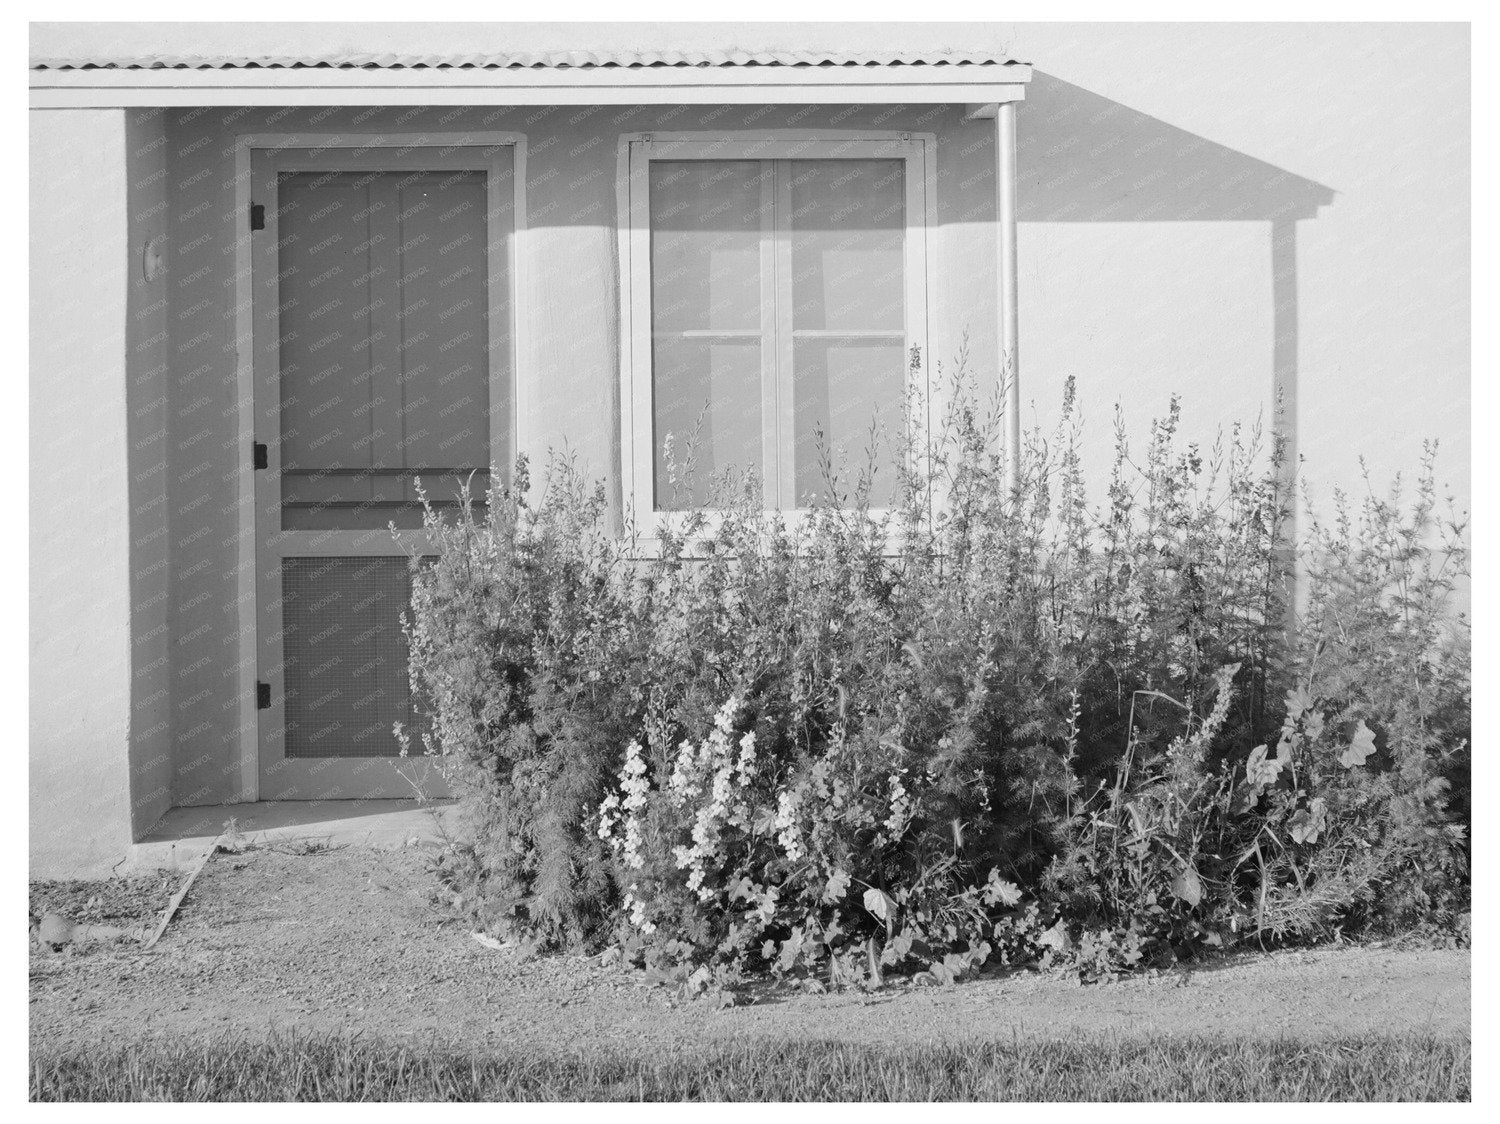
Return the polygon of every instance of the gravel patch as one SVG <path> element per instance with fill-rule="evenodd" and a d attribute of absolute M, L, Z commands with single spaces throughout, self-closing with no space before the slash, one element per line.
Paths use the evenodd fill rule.
<path fill-rule="evenodd" d="M 645 985 L 639 974 L 583 957 L 526 958 L 518 949 L 485 947 L 438 905 L 422 847 L 387 850 L 353 846 L 308 855 L 266 848 L 212 858 L 159 944 L 148 953 L 128 942 L 54 952 L 33 944 L 30 965 L 30 1032 L 33 1043 L 64 1047 L 129 1037 L 329 1030 L 566 1050 L 594 1042 L 655 1049 L 753 1037 L 885 1044 L 1088 1034 L 1326 1038 L 1334 1035 L 1424 1033 L 1470 1035 L 1470 959 L 1468 950 L 1366 946 L 1229 957 L 1205 966 L 1091 986 L 1028 971 L 940 988 L 897 985 L 879 993 L 811 995 L 769 989 L 723 1011 Z"/>

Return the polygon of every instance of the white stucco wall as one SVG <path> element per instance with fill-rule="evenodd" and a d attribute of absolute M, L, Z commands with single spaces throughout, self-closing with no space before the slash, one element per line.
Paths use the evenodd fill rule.
<path fill-rule="evenodd" d="M 171 803 L 171 720 L 166 435 L 168 362 L 165 284 L 144 279 L 140 250 L 166 229 L 165 133 L 160 113 L 115 110 L 61 111 L 31 113 L 30 502 L 30 859 L 32 875 L 105 875 Z"/>
<path fill-rule="evenodd" d="M 31 260 L 30 349 L 30 626 L 29 847 L 32 876 L 107 869 L 130 840 L 128 773 L 131 668 L 128 473 L 126 418 L 127 250 L 127 115 L 121 110 L 32 113 L 30 135 Z"/>
<path fill-rule="evenodd" d="M 1377 484 L 1415 467 L 1425 437 L 1441 440 L 1439 470 L 1465 508 L 1470 497 L 1470 44 L 1464 24 L 1227 24 L 1011 25 L 1001 38 L 1042 72 L 1022 110 L 1021 335 L 1026 395 L 1049 407 L 1066 375 L 1075 374 L 1098 432 L 1117 398 L 1135 423 L 1160 410 L 1171 391 L 1182 392 L 1188 426 L 1199 438 L 1269 402 L 1278 334 L 1295 362 L 1297 445 L 1317 494 L 1325 499 L 1334 485 L 1360 492 L 1359 460 L 1364 457 Z M 1109 186 L 1080 193 L 1098 215 L 1117 207 L 1122 221 L 1050 221 L 1039 164 L 1061 169 L 1075 162 L 1100 178 L 1124 170 Z M 1318 186 L 1331 189 L 1329 201 L 1295 223 L 1295 272 L 1281 281 L 1279 325 L 1271 272 L 1270 210 L 1298 211 Z M 1109 143 L 1112 128 L 1150 155 L 1144 160 Z M 1124 108 L 1094 121 L 1108 102 Z"/>

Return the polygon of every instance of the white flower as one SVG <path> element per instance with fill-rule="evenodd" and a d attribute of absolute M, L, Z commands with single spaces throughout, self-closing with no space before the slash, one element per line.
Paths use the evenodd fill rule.
<path fill-rule="evenodd" d="M 715 717 L 714 723 L 716 731 L 727 736 L 732 728 L 734 720 L 738 713 L 741 703 L 737 696 L 731 696 L 723 705 Z"/>
<path fill-rule="evenodd" d="M 791 790 L 783 790 L 778 795 L 777 813 L 774 824 L 778 832 L 778 841 L 789 860 L 796 862 L 803 854 L 797 822 L 797 797 Z"/>
<path fill-rule="evenodd" d="M 739 784 L 743 787 L 748 785 L 752 777 L 756 759 L 755 735 L 752 731 L 745 734 L 740 740 L 740 754 L 736 769 L 739 779 Z"/>
<path fill-rule="evenodd" d="M 641 833 L 638 812 L 646 806 L 651 784 L 646 776 L 647 768 L 640 743 L 634 740 L 627 745 L 625 761 L 618 775 L 623 798 L 617 793 L 608 793 L 600 805 L 598 834 L 601 839 L 609 840 L 617 854 L 621 854 L 627 866 L 638 869 L 645 864 L 639 852 Z M 622 824 L 624 828 L 623 840 L 614 834 L 615 827 Z"/>
<path fill-rule="evenodd" d="M 890 814 L 884 822 L 885 830 L 892 842 L 899 838 L 907 828 L 913 813 L 912 804 L 898 773 L 890 776 L 889 780 L 891 804 Z"/>

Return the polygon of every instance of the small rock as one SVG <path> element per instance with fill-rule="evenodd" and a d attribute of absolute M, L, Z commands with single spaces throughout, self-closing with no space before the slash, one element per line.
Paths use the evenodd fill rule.
<path fill-rule="evenodd" d="M 58 948 L 71 942 L 74 934 L 74 923 L 67 918 L 54 912 L 49 912 L 42 919 L 38 936 L 42 943 L 54 948 Z"/>
<path fill-rule="evenodd" d="M 115 941 L 126 935 L 124 929 L 114 926 L 97 924 L 95 925 L 79 925 L 74 927 L 71 938 L 80 943 L 91 941 L 105 943 Z"/>

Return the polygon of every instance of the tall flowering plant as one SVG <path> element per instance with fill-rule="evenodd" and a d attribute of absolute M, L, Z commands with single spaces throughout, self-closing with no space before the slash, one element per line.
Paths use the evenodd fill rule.
<path fill-rule="evenodd" d="M 650 754 L 638 738 L 627 745 L 617 782 L 597 808 L 597 833 L 612 849 L 623 890 L 620 940 L 651 962 L 664 956 L 707 961 L 733 972 L 766 967 L 778 973 L 825 970 L 833 980 L 879 981 L 884 970 L 940 948 L 939 959 L 958 943 L 974 956 L 994 933 L 980 903 L 1017 905 L 1021 892 L 992 870 L 983 888 L 956 886 L 951 855 L 923 872 L 923 806 L 910 771 L 836 726 L 815 756 L 798 759 L 758 752 L 760 738 L 745 699 L 734 694 L 719 707 L 703 737 L 669 740 Z M 959 955 L 948 970 L 962 972 L 972 962 Z M 785 746 L 788 740 L 768 730 L 770 744 Z"/>
<path fill-rule="evenodd" d="M 900 451 L 886 509 L 871 503 L 873 467 L 853 480 L 831 473 L 814 507 L 794 521 L 766 509 L 753 479 L 721 479 L 714 513 L 656 529 L 656 550 L 646 557 L 606 497 L 560 461 L 537 496 L 522 471 L 457 522 L 429 514 L 437 561 L 417 567 L 410 627 L 414 695 L 424 712 L 424 747 L 449 768 L 471 814 L 473 845 L 456 849 L 448 876 L 481 925 L 557 946 L 619 942 L 632 957 L 701 975 L 761 970 L 878 983 L 886 970 L 916 968 L 948 980 L 994 960 L 1082 961 L 1111 970 L 1245 939 L 1305 940 L 1347 926 L 1464 908 L 1468 713 L 1467 629 L 1448 604 L 1465 563 L 1459 522 L 1438 520 L 1428 465 L 1409 513 L 1397 495 L 1318 526 L 1303 547 L 1309 594 L 1304 616 L 1290 629 L 1286 473 L 1275 452 L 1241 429 L 1208 451 L 1180 442 L 1175 401 L 1138 456 L 1117 425 L 1115 466 L 1102 496 L 1087 489 L 1071 392 L 1056 434 L 1029 436 L 1014 480 L 996 453 L 1000 420 L 958 376 L 930 443 Z"/>

